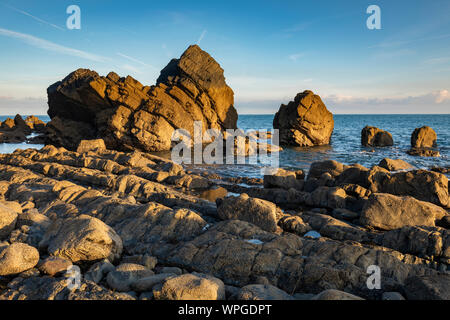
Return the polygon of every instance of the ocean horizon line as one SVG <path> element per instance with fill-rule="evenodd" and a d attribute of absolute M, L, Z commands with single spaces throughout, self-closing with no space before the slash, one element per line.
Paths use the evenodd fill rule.
<path fill-rule="evenodd" d="M 386 115 L 450 115 L 450 113 L 382 113 L 378 114 L 372 113 L 333 113 L 333 115 L 362 115 L 366 116 L 371 115 L 381 116 Z M 264 115 L 265 116 L 273 115 L 276 113 L 240 113 L 239 116 L 241 115 L 260 116 Z M 47 116 L 48 118 L 48 114 L 22 114 L 18 113 L 22 116 Z M 18 114 L 17 113 L 15 114 L 0 114 L 0 117 L 14 117 Z"/>

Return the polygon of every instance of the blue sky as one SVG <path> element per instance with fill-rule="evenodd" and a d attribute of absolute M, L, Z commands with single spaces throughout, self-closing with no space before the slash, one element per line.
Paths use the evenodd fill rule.
<path fill-rule="evenodd" d="M 171 58 L 178 57 L 191 44 L 197 43 L 217 60 L 224 69 L 227 82 L 235 92 L 236 107 L 239 113 L 275 113 L 281 103 L 286 103 L 299 92 L 309 89 L 320 95 L 333 113 L 450 113 L 450 0 L 418 1 L 395 0 L 383 1 L 344 0 L 288 1 L 135 1 L 67 1 L 63 0 L 43 1 L 22 1 L 0 0 L 0 114 L 46 114 L 46 88 L 79 67 L 94 69 L 104 75 L 113 70 L 123 76 L 130 75 L 147 85 L 154 84 L 161 70 Z M 66 8 L 74 3 L 81 8 L 81 30 L 66 29 Z M 367 7 L 374 4 L 381 8 L 381 30 L 370 30 L 366 27 Z"/>

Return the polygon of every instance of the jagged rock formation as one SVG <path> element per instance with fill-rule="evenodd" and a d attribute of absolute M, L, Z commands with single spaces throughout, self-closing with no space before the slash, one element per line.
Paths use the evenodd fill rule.
<path fill-rule="evenodd" d="M 193 121 L 202 121 L 204 130 L 212 128 L 222 131 L 226 129 L 235 129 L 238 116 L 234 106 L 234 95 L 232 90 L 226 83 L 222 68 L 209 54 L 201 50 L 196 44 L 188 48 L 179 59 L 173 59 L 162 71 L 155 86 L 145 86 L 131 77 L 121 78 L 113 72 L 104 77 L 91 70 L 79 69 L 68 75 L 65 79 L 50 86 L 47 91 L 49 108 L 48 113 L 52 120 L 47 124 L 47 142 L 56 145 L 75 150 L 81 140 L 102 138 L 109 149 L 124 150 L 159 151 L 172 149 L 171 137 L 174 129 L 185 129 L 193 136 Z"/>
<path fill-rule="evenodd" d="M 273 122 L 273 127 L 280 130 L 280 145 L 308 147 L 318 145 L 326 145 L 330 143 L 330 139 L 334 128 L 334 122 L 332 113 L 328 111 L 326 107 L 319 96 L 314 94 L 312 91 L 306 90 L 295 97 L 294 101 L 289 102 L 288 105 L 281 104 L 279 111 L 275 115 Z"/>
<path fill-rule="evenodd" d="M 40 134 L 45 132 L 45 123 L 36 117 L 34 116 L 28 116 L 25 120 L 18 114 L 13 118 L 15 119 L 8 118 L 4 121 L 0 123 L 0 143 L 18 143 L 27 141 L 27 136 L 33 133 Z M 40 138 L 39 136 L 28 140 L 31 142 L 30 140 L 35 140 L 35 142 L 41 142 L 35 138 Z"/>

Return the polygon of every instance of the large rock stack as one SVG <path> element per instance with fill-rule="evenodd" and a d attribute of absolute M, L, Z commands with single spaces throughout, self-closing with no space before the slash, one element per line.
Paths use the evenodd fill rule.
<path fill-rule="evenodd" d="M 179 59 L 174 59 L 162 70 L 155 86 L 144 86 L 132 77 L 121 78 L 113 72 L 104 77 L 91 70 L 79 69 L 71 73 L 63 80 L 54 84 L 48 88 L 48 114 L 52 119 L 47 128 L 47 139 L 49 143 L 75 150 L 81 140 L 88 139 L 103 138 L 108 149 L 125 150 L 158 151 L 171 150 L 171 138 L 174 130 L 181 128 L 193 134 L 193 121 L 203 121 L 203 130 L 214 128 L 222 131 L 226 129 L 235 129 L 238 116 L 234 106 L 234 94 L 231 88 L 227 86 L 222 68 L 210 55 L 195 45 L 189 47 Z"/>
<path fill-rule="evenodd" d="M 279 110 L 276 114 L 273 123 L 274 128 L 280 130 L 280 145 L 309 147 L 319 145 L 326 145 L 330 143 L 330 139 L 334 128 L 334 122 L 332 113 L 328 111 L 325 105 L 319 96 L 314 94 L 312 91 L 306 90 L 295 97 L 294 101 L 289 102 L 287 105 L 282 104 Z"/>

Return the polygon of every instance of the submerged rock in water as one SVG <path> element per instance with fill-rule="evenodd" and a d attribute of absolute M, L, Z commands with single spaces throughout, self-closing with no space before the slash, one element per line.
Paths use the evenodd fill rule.
<path fill-rule="evenodd" d="M 289 102 L 287 105 L 282 104 L 279 110 L 275 115 L 273 122 L 273 127 L 280 130 L 280 145 L 286 145 L 307 147 L 319 145 L 326 145 L 330 143 L 330 139 L 334 128 L 334 122 L 332 113 L 328 111 L 325 105 L 319 96 L 314 94 L 312 91 L 306 90 L 295 97 L 294 101 Z"/>
<path fill-rule="evenodd" d="M 393 146 L 394 142 L 392 135 L 388 132 L 378 128 L 369 126 L 367 126 L 362 129 L 361 136 L 361 145 L 368 147 L 378 147 Z"/>
<path fill-rule="evenodd" d="M 420 128 L 416 128 L 412 134 L 411 139 L 411 147 L 414 148 L 429 148 L 436 147 L 437 145 L 437 135 L 435 131 L 430 127 L 426 126 Z"/>
<path fill-rule="evenodd" d="M 202 130 L 215 129 L 222 131 L 226 129 L 235 129 L 238 116 L 234 106 L 234 95 L 232 90 L 226 83 L 222 68 L 209 54 L 202 50 L 196 44 L 188 48 L 179 59 L 174 59 L 162 70 L 155 86 L 144 86 L 132 77 L 121 78 L 113 72 L 104 77 L 91 70 L 79 69 L 68 75 L 65 79 L 50 86 L 47 91 L 49 108 L 48 113 L 52 120 L 48 124 L 47 137 L 48 143 L 75 150 L 81 140 L 102 138 L 108 149 L 125 150 L 157 151 L 170 150 L 172 145 L 172 133 L 177 129 L 185 129 L 193 138 L 194 121 L 200 121 L 204 124 Z"/>
<path fill-rule="evenodd" d="M 411 149 L 407 151 L 407 154 L 414 156 L 427 157 L 439 157 L 441 156 L 439 151 L 428 148 L 411 148 Z"/>

